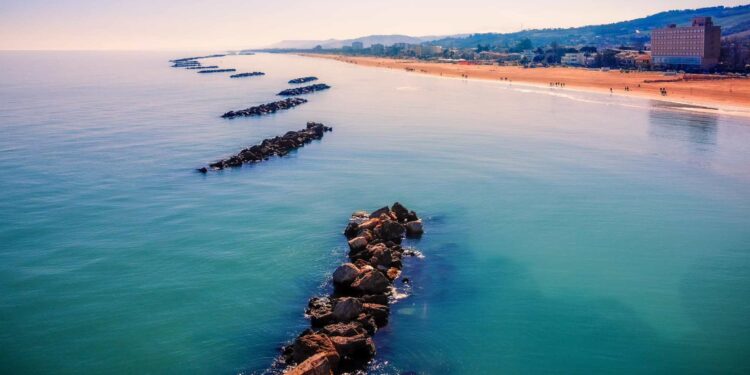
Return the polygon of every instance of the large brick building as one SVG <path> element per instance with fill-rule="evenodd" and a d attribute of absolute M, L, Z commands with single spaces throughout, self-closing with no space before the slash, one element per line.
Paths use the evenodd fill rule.
<path fill-rule="evenodd" d="M 721 46 L 721 27 L 713 25 L 711 17 L 696 17 L 691 26 L 681 27 L 670 25 L 666 28 L 653 30 L 651 44 L 653 65 L 665 67 L 679 67 L 705 69 L 710 69 L 718 64 Z"/>

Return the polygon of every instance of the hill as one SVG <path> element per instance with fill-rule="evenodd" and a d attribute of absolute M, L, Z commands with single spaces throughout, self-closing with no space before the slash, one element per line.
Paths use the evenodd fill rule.
<path fill-rule="evenodd" d="M 525 39 L 530 39 L 534 46 L 548 45 L 554 41 L 562 45 L 589 45 L 600 46 L 623 45 L 636 45 L 644 43 L 650 40 L 650 31 L 656 28 L 662 28 L 669 24 L 689 25 L 694 17 L 701 16 L 711 16 L 715 24 L 721 26 L 723 35 L 737 34 L 750 30 L 750 4 L 734 7 L 725 7 L 721 6 L 696 9 L 666 11 L 642 18 L 609 24 L 568 28 L 527 30 L 511 33 L 492 33 L 474 34 L 464 37 L 452 37 L 434 40 L 429 43 L 446 47 L 468 48 L 477 46 L 478 44 L 510 47 L 519 41 Z"/>
<path fill-rule="evenodd" d="M 340 48 L 346 45 L 350 45 L 354 42 L 362 42 L 365 48 L 375 44 L 391 45 L 397 43 L 421 44 L 421 43 L 433 41 L 433 40 L 446 38 L 446 35 L 438 36 L 429 36 L 415 37 L 404 35 L 370 35 L 353 39 L 345 39 L 341 40 L 337 39 L 319 40 L 287 40 L 276 43 L 266 47 L 268 49 L 311 49 L 318 45 L 326 49 Z M 453 38 L 461 37 L 467 35 L 452 35 Z"/>

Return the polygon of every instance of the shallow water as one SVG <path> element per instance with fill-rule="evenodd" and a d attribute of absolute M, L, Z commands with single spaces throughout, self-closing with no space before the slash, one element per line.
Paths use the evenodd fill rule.
<path fill-rule="evenodd" d="M 437 78 L 294 56 L 275 55 L 231 56 L 203 62 L 241 71 L 265 71 L 267 76 L 238 79 L 169 67 L 167 60 L 195 53 L 24 53 L 0 53 L 0 295 L 0 373 L 257 373 L 268 367 L 281 345 L 307 326 L 301 312 L 309 296 L 324 289 L 329 272 L 346 256 L 342 230 L 351 211 L 375 208 L 397 200 L 427 217 L 425 237 L 416 243 L 426 257 L 409 263 L 406 274 L 414 282 L 410 297 L 393 306 L 391 324 L 376 337 L 379 351 L 375 372 L 441 374 L 512 373 L 749 373 L 750 367 L 750 119 L 673 110 L 661 103 L 489 82 Z M 302 128 L 309 119 L 335 127 L 333 132 L 287 157 L 252 166 L 202 176 L 192 170 L 267 137 Z M 222 113 L 274 100 L 289 79 L 314 74 L 333 89 L 305 96 L 310 103 L 264 118 L 220 119 Z"/>

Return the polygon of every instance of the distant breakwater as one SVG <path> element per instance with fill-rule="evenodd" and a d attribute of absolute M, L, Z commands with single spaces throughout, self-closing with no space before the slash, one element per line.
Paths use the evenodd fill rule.
<path fill-rule="evenodd" d="M 192 61 L 201 59 L 223 57 L 227 55 L 225 54 L 214 54 L 212 55 L 199 56 L 182 58 L 170 60 L 170 62 L 177 63 Z"/>
<path fill-rule="evenodd" d="M 225 159 L 212 163 L 207 167 L 201 167 L 197 171 L 205 174 L 210 170 L 220 170 L 231 167 L 238 167 L 247 163 L 257 163 L 268 159 L 273 156 L 283 156 L 294 150 L 302 147 L 314 140 L 322 139 L 325 133 L 334 130 L 322 124 L 313 122 L 308 122 L 306 128 L 298 131 L 290 131 L 281 136 L 265 139 L 260 143 L 245 149 L 241 151 L 237 154 Z"/>
<path fill-rule="evenodd" d="M 187 68 L 196 67 L 200 66 L 200 62 L 197 60 L 208 58 L 222 57 L 227 55 L 223 54 L 215 54 L 213 55 L 201 56 L 181 58 L 172 60 L 169 61 L 173 63 L 172 67 L 179 68 Z"/>
<path fill-rule="evenodd" d="M 265 139 L 260 143 L 245 149 L 234 155 L 212 163 L 205 167 L 197 168 L 198 172 L 205 174 L 212 170 L 221 170 L 231 167 L 238 167 L 247 163 L 257 163 L 268 159 L 273 156 L 282 156 L 305 145 L 313 140 L 320 140 L 325 133 L 333 129 L 317 122 L 308 122 L 306 128 L 298 131 L 290 131 L 281 136 Z M 232 119 L 238 117 L 253 117 L 273 114 L 279 111 L 291 109 L 308 102 L 305 98 L 291 97 L 286 99 L 263 104 L 243 109 L 228 111 L 221 115 L 222 118 Z M 219 69 L 217 65 L 202 66 L 199 60 L 206 58 L 221 57 L 226 55 L 210 55 L 206 56 L 189 57 L 170 60 L 174 67 L 196 70 L 202 74 L 215 73 L 236 72 L 234 68 Z M 285 96 L 292 96 L 331 88 L 323 83 L 309 86 L 289 89 L 281 91 L 278 95 Z M 255 71 L 233 74 L 228 77 L 233 78 L 240 78 L 258 76 L 265 76 L 264 72 Z M 289 83 L 302 83 L 317 80 L 313 75 L 290 80 Z"/>
<path fill-rule="evenodd" d="M 248 72 L 246 73 L 242 73 L 230 75 L 230 78 L 239 78 L 257 76 L 262 76 L 266 74 L 262 72 Z"/>
<path fill-rule="evenodd" d="M 192 66 L 185 68 L 189 70 L 206 69 L 213 69 L 220 68 L 216 65 L 206 66 L 197 65 L 199 66 Z"/>
<path fill-rule="evenodd" d="M 246 116 L 260 116 L 274 113 L 281 110 L 285 110 L 293 108 L 307 102 L 306 99 L 294 97 L 279 101 L 260 105 L 244 109 L 226 112 L 220 117 L 225 118 L 232 118 Z"/>
<path fill-rule="evenodd" d="M 318 80 L 318 78 L 313 76 L 307 76 L 309 77 L 304 77 L 293 79 L 287 82 L 290 84 L 298 84 L 305 83 L 313 81 Z"/>
<path fill-rule="evenodd" d="M 215 69 L 201 70 L 197 72 L 202 74 L 209 73 L 217 73 L 230 72 L 234 72 L 237 70 L 233 68 L 228 68 L 230 69 Z"/>
<path fill-rule="evenodd" d="M 278 365 L 287 367 L 287 374 L 298 375 L 339 374 L 363 371 L 376 354 L 376 348 L 372 338 L 378 329 L 388 324 L 390 313 L 389 303 L 394 290 L 393 283 L 401 274 L 403 257 L 417 254 L 412 250 L 404 249 L 400 245 L 404 237 L 419 237 L 423 234 L 422 220 L 414 213 L 396 201 L 390 208 L 386 206 L 371 213 L 359 211 L 352 214 L 344 231 L 349 247 L 349 262 L 341 265 L 333 272 L 332 281 L 334 289 L 332 296 L 310 298 L 306 311 L 311 327 L 302 332 L 291 344 L 284 347 Z"/>
<path fill-rule="evenodd" d="M 315 84 L 313 85 L 296 88 L 287 89 L 280 92 L 276 95 L 285 96 L 293 96 L 306 94 L 318 91 L 330 89 L 331 87 L 326 84 Z"/>

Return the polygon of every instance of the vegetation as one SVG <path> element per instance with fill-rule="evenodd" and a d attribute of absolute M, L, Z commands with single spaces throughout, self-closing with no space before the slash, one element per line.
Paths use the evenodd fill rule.
<path fill-rule="evenodd" d="M 528 30 L 507 34 L 491 33 L 475 34 L 465 37 L 455 37 L 440 39 L 429 42 L 430 44 L 456 48 L 468 48 L 480 45 L 489 45 L 515 49 L 520 46 L 535 45 L 549 45 L 554 42 L 564 45 L 588 45 L 597 46 L 626 45 L 635 46 L 642 45 L 650 40 L 650 31 L 656 28 L 661 28 L 669 24 L 685 25 L 690 23 L 694 17 L 703 16 L 711 16 L 715 24 L 722 26 L 724 35 L 732 35 L 750 30 L 750 4 L 736 7 L 715 7 L 685 10 L 676 10 L 658 13 L 644 18 L 602 25 L 597 25 L 563 29 L 550 29 Z"/>

